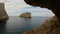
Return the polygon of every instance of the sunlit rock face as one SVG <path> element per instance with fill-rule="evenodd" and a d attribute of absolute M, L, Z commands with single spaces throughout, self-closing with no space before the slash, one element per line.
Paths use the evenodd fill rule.
<path fill-rule="evenodd" d="M 9 18 L 5 10 L 4 3 L 0 3 L 0 21 L 3 20 L 8 20 Z"/>
<path fill-rule="evenodd" d="M 60 23 L 56 16 L 52 17 L 48 20 L 45 21 L 43 25 L 42 23 L 42 25 L 37 27 L 33 29 L 23 33 L 24 34 L 60 34 Z"/>
<path fill-rule="evenodd" d="M 52 11 L 58 18 L 59 20 L 60 18 L 60 3 L 59 5 L 60 1 L 58 0 L 23 0 L 28 4 L 34 6 L 38 6 L 43 8 L 47 8 L 51 10 L 52 10 Z"/>

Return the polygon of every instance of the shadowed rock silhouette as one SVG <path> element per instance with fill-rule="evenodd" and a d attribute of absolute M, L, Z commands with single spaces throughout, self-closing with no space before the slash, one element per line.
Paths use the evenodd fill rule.
<path fill-rule="evenodd" d="M 48 8 L 48 9 L 52 10 L 52 11 L 55 15 L 56 16 L 52 17 L 48 20 L 44 22 L 45 23 L 40 26 L 29 31 L 22 33 L 25 34 L 60 34 L 60 1 L 58 0 L 23 0 L 28 4 L 36 7 L 37 6 L 44 8 Z M 59 19 L 59 20 L 58 21 L 58 19 Z"/>
<path fill-rule="evenodd" d="M 5 8 L 5 4 L 4 3 L 0 3 L 0 20 L 8 20 L 9 18 L 8 14 L 6 12 Z"/>
<path fill-rule="evenodd" d="M 60 21 L 60 1 L 58 0 L 23 0 L 28 4 L 34 6 L 38 6 L 43 8 L 47 8 L 51 10 L 52 10 L 52 11 L 55 15 L 56 16 L 57 16 Z"/>

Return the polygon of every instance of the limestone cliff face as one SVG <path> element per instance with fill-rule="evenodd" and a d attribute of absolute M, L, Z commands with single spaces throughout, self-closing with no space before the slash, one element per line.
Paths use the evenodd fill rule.
<path fill-rule="evenodd" d="M 0 20 L 8 20 L 9 18 L 5 10 L 5 8 L 4 3 L 0 3 Z"/>
<path fill-rule="evenodd" d="M 58 18 L 60 21 L 60 1 L 58 0 L 23 0 L 28 4 L 34 6 L 38 6 L 43 8 L 47 8 L 51 10 L 52 10 L 52 11 Z"/>
<path fill-rule="evenodd" d="M 31 13 L 24 13 L 20 15 L 20 17 L 25 18 L 31 18 Z"/>

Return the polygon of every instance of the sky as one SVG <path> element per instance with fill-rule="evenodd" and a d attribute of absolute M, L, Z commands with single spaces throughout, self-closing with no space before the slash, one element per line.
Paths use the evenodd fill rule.
<path fill-rule="evenodd" d="M 0 0 L 0 2 L 5 3 L 5 9 L 8 15 L 11 16 L 18 16 L 22 13 L 27 12 L 31 12 L 32 14 L 32 16 L 53 16 L 55 15 L 51 12 L 52 11 L 44 8 L 36 7 L 35 7 L 28 5 L 23 1 L 25 0 Z"/>

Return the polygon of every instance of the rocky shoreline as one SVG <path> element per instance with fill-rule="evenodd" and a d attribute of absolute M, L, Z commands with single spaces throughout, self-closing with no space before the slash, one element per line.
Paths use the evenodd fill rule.
<path fill-rule="evenodd" d="M 45 21 L 43 25 L 42 23 L 42 25 L 35 28 L 29 31 L 25 32 L 22 33 L 25 34 L 60 34 L 60 23 L 56 16 L 55 16 L 53 17 L 52 17 L 48 20 Z"/>

